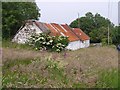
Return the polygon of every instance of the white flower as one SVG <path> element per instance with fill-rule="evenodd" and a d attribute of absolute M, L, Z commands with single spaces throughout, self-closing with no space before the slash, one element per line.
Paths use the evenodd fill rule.
<path fill-rule="evenodd" d="M 53 49 L 55 46 L 52 46 Z"/>
<path fill-rule="evenodd" d="M 46 44 L 46 42 L 41 43 L 44 44 Z"/>
<path fill-rule="evenodd" d="M 39 37 L 38 39 L 40 40 L 44 40 L 44 37 Z"/>
<path fill-rule="evenodd" d="M 47 46 L 48 45 L 51 43 L 47 42 Z"/>
<path fill-rule="evenodd" d="M 59 52 L 61 50 L 57 49 L 56 51 Z"/>
<path fill-rule="evenodd" d="M 52 43 L 54 41 L 52 40 L 48 41 Z"/>

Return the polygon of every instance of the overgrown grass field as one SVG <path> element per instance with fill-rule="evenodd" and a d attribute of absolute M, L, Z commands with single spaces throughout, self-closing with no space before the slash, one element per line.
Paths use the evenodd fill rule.
<path fill-rule="evenodd" d="M 25 88 L 29 87 L 36 88 L 63 88 L 61 87 L 68 88 L 117 88 L 118 86 L 118 54 L 117 50 L 113 47 L 109 46 L 103 47 L 92 47 L 81 49 L 74 51 L 64 51 L 60 53 L 43 51 L 36 51 L 34 50 L 30 47 L 26 45 L 19 45 L 14 43 L 6 42 L 4 41 L 2 45 L 2 62 L 3 66 L 2 67 L 3 72 L 2 84 L 4 88 L 7 87 L 16 87 Z"/>

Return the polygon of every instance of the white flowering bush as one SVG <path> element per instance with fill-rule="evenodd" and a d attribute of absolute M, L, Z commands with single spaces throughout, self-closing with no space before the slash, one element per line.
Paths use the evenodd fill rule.
<path fill-rule="evenodd" d="M 47 34 L 43 33 L 39 33 L 41 34 L 35 34 L 30 37 L 29 41 L 29 45 L 31 45 L 37 50 L 49 50 L 59 52 L 65 49 L 65 48 L 68 44 L 69 40 L 68 41 L 68 37 L 62 36 L 51 36 Z"/>
<path fill-rule="evenodd" d="M 57 37 L 53 37 L 54 45 L 52 46 L 52 50 L 55 51 L 59 52 L 65 49 L 65 48 L 68 44 L 69 40 L 68 41 L 68 37 L 62 36 L 55 36 Z"/>

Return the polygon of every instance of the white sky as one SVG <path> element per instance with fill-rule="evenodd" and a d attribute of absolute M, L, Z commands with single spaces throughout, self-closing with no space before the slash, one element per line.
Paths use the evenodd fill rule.
<path fill-rule="evenodd" d="M 85 1 L 79 0 L 60 0 L 56 2 L 55 0 L 36 0 L 38 7 L 42 10 L 40 11 L 41 15 L 40 20 L 42 22 L 54 23 L 52 22 L 56 23 L 60 23 L 58 24 L 65 23 L 70 24 L 71 22 L 77 18 L 78 18 L 78 12 L 80 17 L 81 17 L 85 15 L 85 13 L 90 12 L 94 13 L 92 14 L 98 13 L 102 15 L 100 16 L 109 17 L 112 22 L 116 25 L 118 25 L 118 1 L 120 0 L 83 0 Z M 108 1 L 110 6 L 109 11 L 109 16 L 108 13 Z"/>

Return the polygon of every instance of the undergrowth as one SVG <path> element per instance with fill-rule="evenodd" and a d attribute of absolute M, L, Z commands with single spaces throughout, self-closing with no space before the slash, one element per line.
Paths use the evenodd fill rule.
<path fill-rule="evenodd" d="M 96 87 L 100 87 L 109 88 L 118 88 L 118 70 L 116 69 L 111 69 L 109 70 L 104 70 L 99 73 L 99 78 L 97 82 Z"/>

